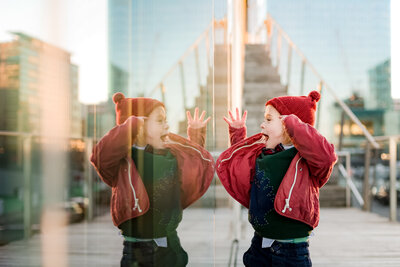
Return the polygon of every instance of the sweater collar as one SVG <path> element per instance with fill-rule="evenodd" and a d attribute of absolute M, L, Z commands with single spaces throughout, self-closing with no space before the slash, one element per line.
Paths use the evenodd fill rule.
<path fill-rule="evenodd" d="M 277 153 L 282 151 L 286 149 L 284 147 L 281 143 L 279 144 L 273 149 L 264 147 L 262 150 L 262 152 L 264 155 L 268 155 Z"/>

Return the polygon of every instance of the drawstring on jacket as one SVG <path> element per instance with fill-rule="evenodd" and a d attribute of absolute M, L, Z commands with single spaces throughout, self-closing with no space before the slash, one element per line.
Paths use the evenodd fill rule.
<path fill-rule="evenodd" d="M 131 176 L 130 168 L 130 164 L 128 160 L 128 159 L 125 158 L 126 162 L 127 160 L 128 166 L 128 173 L 130 185 L 133 193 L 134 202 L 135 202 L 133 209 L 134 210 L 138 209 L 139 212 L 142 212 L 142 208 L 141 210 L 139 203 L 139 199 L 136 197 L 136 193 L 132 183 Z"/>
<path fill-rule="evenodd" d="M 125 158 L 128 164 L 128 174 L 130 186 L 133 193 L 134 203 L 133 211 L 134 210 L 138 209 L 139 212 L 142 212 L 142 208 L 141 210 L 139 203 L 139 199 L 136 197 L 136 193 L 132 183 L 131 177 L 130 166 L 130 162 Z M 211 162 L 211 159 L 204 158 L 204 157 L 201 152 L 197 149 L 191 146 L 181 144 L 181 143 L 171 141 L 171 140 L 168 141 L 164 143 L 169 144 L 176 144 L 185 147 L 190 148 L 198 152 L 203 160 Z"/>
<path fill-rule="evenodd" d="M 296 169 L 293 183 L 289 192 L 288 198 L 285 199 L 285 205 L 283 211 L 282 209 L 282 213 L 285 213 L 287 208 L 288 209 L 290 210 L 288 211 L 292 211 L 292 208 L 290 208 L 289 203 L 292 193 L 292 191 L 296 182 L 297 178 L 298 165 L 299 161 L 303 158 L 301 157 L 297 160 L 296 165 Z"/>
<path fill-rule="evenodd" d="M 298 166 L 299 161 L 303 158 L 301 157 L 297 160 L 296 165 L 296 169 L 293 183 L 289 192 L 288 198 L 285 199 L 285 205 L 282 211 L 282 213 L 285 213 L 287 209 L 292 212 L 292 208 L 290 206 L 290 201 L 293 189 L 295 184 L 297 180 Z M 264 143 L 265 141 L 265 136 L 262 136 L 261 139 L 253 143 L 248 145 L 242 146 L 234 150 L 231 155 L 227 158 L 220 160 L 218 167 L 219 168 L 221 163 L 230 159 L 231 159 L 234 153 L 243 148 L 249 147 L 255 145 L 255 144 Z"/>

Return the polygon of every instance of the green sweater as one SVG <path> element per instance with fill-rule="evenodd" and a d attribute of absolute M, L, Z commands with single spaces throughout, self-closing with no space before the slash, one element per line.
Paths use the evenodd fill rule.
<path fill-rule="evenodd" d="M 175 157 L 171 154 L 169 150 L 161 150 L 155 151 L 148 145 L 145 150 L 132 147 L 132 156 L 136 167 L 142 179 L 149 197 L 150 207 L 148 211 L 143 215 L 129 220 L 123 223 L 119 226 L 124 236 L 139 238 L 153 238 L 164 237 L 176 230 L 182 218 L 182 210 L 180 198 L 180 183 L 177 170 L 177 162 Z"/>
<path fill-rule="evenodd" d="M 263 237 L 274 239 L 288 239 L 304 237 L 308 236 L 312 228 L 306 224 L 283 216 L 277 213 L 274 208 L 274 202 L 276 194 L 284 176 L 297 151 L 294 147 L 287 150 L 268 155 L 261 154 L 256 160 L 255 176 L 251 186 L 249 214 L 249 221 L 257 233 Z"/>

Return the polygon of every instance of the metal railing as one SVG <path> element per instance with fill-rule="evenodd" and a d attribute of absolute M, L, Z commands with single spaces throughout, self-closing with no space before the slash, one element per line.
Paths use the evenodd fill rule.
<path fill-rule="evenodd" d="M 397 144 L 399 136 L 374 137 L 361 122 L 346 103 L 339 98 L 335 92 L 317 71 L 307 58 L 291 39 L 278 23 L 268 14 L 264 24 L 260 26 L 257 32 L 257 38 L 259 43 L 265 43 L 272 63 L 280 75 L 282 84 L 287 86 L 288 90 L 292 86 L 291 79 L 293 64 L 293 58 L 295 54 L 300 59 L 299 78 L 299 86 L 300 90 L 299 94 L 304 95 L 304 91 L 306 79 L 306 68 L 314 77 L 320 93 L 326 90 L 343 111 L 361 130 L 363 135 L 366 139 L 364 165 L 364 174 L 362 195 L 360 194 L 352 181 L 349 163 L 350 157 L 350 153 L 346 152 L 339 152 L 338 155 L 346 158 L 346 168 L 342 163 L 338 162 L 339 171 L 346 179 L 346 205 L 350 206 L 350 190 L 364 210 L 371 211 L 371 192 L 369 178 L 369 172 L 371 160 L 371 150 L 376 150 L 381 148 L 380 143 L 383 141 L 389 141 L 390 157 L 390 220 L 395 222 L 396 218 L 397 203 L 396 180 Z M 320 125 L 321 104 L 318 107 L 316 122 L 317 129 Z M 284 48 L 286 44 L 286 54 Z"/>
<path fill-rule="evenodd" d="M 400 135 L 393 135 L 389 136 L 374 136 L 375 140 L 380 143 L 388 143 L 388 154 L 383 154 L 387 157 L 383 160 L 389 160 L 389 207 L 390 213 L 389 215 L 390 221 L 397 221 L 397 164 L 397 149 L 398 143 L 400 139 Z M 370 202 L 371 196 L 369 173 L 372 151 L 376 148 L 371 148 L 368 142 L 366 145 L 366 165 L 365 165 L 363 186 L 364 190 L 364 198 L 367 203 L 365 210 L 370 210 L 371 206 Z"/>
<path fill-rule="evenodd" d="M 363 198 L 359 192 L 352 179 L 351 164 L 351 153 L 348 151 L 338 151 L 336 152 L 339 158 L 340 157 L 345 157 L 345 166 L 340 162 L 336 163 L 338 164 L 339 171 L 346 180 L 346 207 L 350 207 L 351 205 L 351 197 L 350 193 L 351 191 L 354 195 L 356 199 L 361 206 L 364 206 L 364 202 Z"/>
<path fill-rule="evenodd" d="M 374 138 L 347 105 L 337 96 L 335 92 L 322 77 L 303 53 L 296 45 L 278 23 L 274 20 L 270 14 L 267 14 L 267 18 L 262 26 L 261 25 L 257 31 L 258 41 L 267 45 L 269 54 L 271 59 L 274 59 L 275 67 L 282 77 L 285 77 L 286 82 L 281 82 L 289 88 L 291 84 L 293 50 L 301 60 L 300 79 L 300 94 L 304 95 L 304 91 L 306 79 L 306 68 L 310 69 L 317 81 L 320 93 L 325 89 L 326 89 L 343 110 L 350 118 L 353 122 L 359 126 L 363 134 L 369 142 L 375 148 L 379 148 L 379 145 Z M 285 41 L 287 46 L 286 63 L 286 75 L 282 74 L 283 56 L 283 49 L 284 41 Z M 320 122 L 320 112 L 317 112 L 316 125 L 318 129 Z M 275 53 L 272 52 L 275 47 Z M 320 110 L 320 104 L 317 109 Z"/>
<path fill-rule="evenodd" d="M 157 86 L 154 87 L 147 95 L 154 98 L 157 93 L 161 93 L 161 98 L 160 100 L 164 103 L 166 103 L 166 94 L 170 89 L 166 85 L 166 80 L 172 76 L 174 72 L 179 70 L 179 78 L 180 82 L 181 92 L 183 99 L 182 110 L 188 110 L 187 98 L 189 93 L 186 87 L 187 82 L 187 78 L 185 74 L 185 71 L 188 67 L 184 64 L 186 59 L 187 59 L 191 56 L 194 56 L 194 67 L 196 75 L 198 89 L 200 90 L 202 77 L 201 67 L 199 53 L 201 44 L 204 43 L 206 56 L 201 58 L 206 58 L 207 73 L 205 73 L 206 77 L 211 73 L 212 65 L 212 57 L 211 53 L 213 44 L 212 45 L 213 35 L 213 27 L 214 21 L 212 21 L 193 43 L 171 67 L 161 79 Z M 191 97 L 196 94 L 193 90 L 189 92 Z"/>
<path fill-rule="evenodd" d="M 7 155 L 8 151 L 6 150 L 14 151 L 22 163 L 20 166 L 22 170 L 22 188 L 23 192 L 22 197 L 23 209 L 22 213 L 24 234 L 25 239 L 31 237 L 32 233 L 32 196 L 33 170 L 32 161 L 33 159 L 32 154 L 33 150 L 32 146 L 34 138 L 43 138 L 39 135 L 30 133 L 7 131 L 0 131 L 0 137 L 18 138 L 17 142 L 11 142 L 11 144 L 7 145 L 7 141 L 3 140 L 2 154 Z M 60 137 L 59 139 L 65 141 L 78 140 L 82 141 L 76 147 L 84 152 L 83 164 L 84 168 L 84 172 L 83 174 L 85 183 L 84 188 L 85 196 L 87 203 L 85 217 L 86 220 L 93 220 L 93 204 L 94 199 L 93 190 L 93 169 L 89 160 L 93 145 L 93 138 L 84 137 Z M 61 165 L 65 165 L 64 161 Z M 39 181 L 33 181 L 36 183 Z"/>

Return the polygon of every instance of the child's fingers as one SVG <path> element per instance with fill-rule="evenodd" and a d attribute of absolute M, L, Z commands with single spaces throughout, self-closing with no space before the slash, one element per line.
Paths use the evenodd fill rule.
<path fill-rule="evenodd" d="M 247 110 L 245 110 L 242 118 L 242 121 L 246 121 L 247 115 Z"/>
<path fill-rule="evenodd" d="M 237 109 L 236 107 L 236 119 L 239 120 L 240 120 L 239 111 L 238 107 Z"/>
<path fill-rule="evenodd" d="M 234 121 L 235 120 L 231 111 L 229 111 L 229 114 L 232 121 Z"/>
<path fill-rule="evenodd" d="M 199 119 L 201 122 L 204 118 L 205 116 L 205 112 L 204 110 L 201 114 L 201 115 Z"/>
<path fill-rule="evenodd" d="M 204 124 L 205 124 L 209 123 L 207 122 L 211 120 L 211 116 L 209 116 L 204 122 Z"/>
<path fill-rule="evenodd" d="M 191 117 L 190 111 L 188 111 L 186 112 L 188 121 L 190 122 L 194 119 Z"/>
<path fill-rule="evenodd" d="M 227 118 L 224 116 L 223 118 L 225 122 L 227 122 L 230 126 L 231 122 L 228 118 Z"/>

